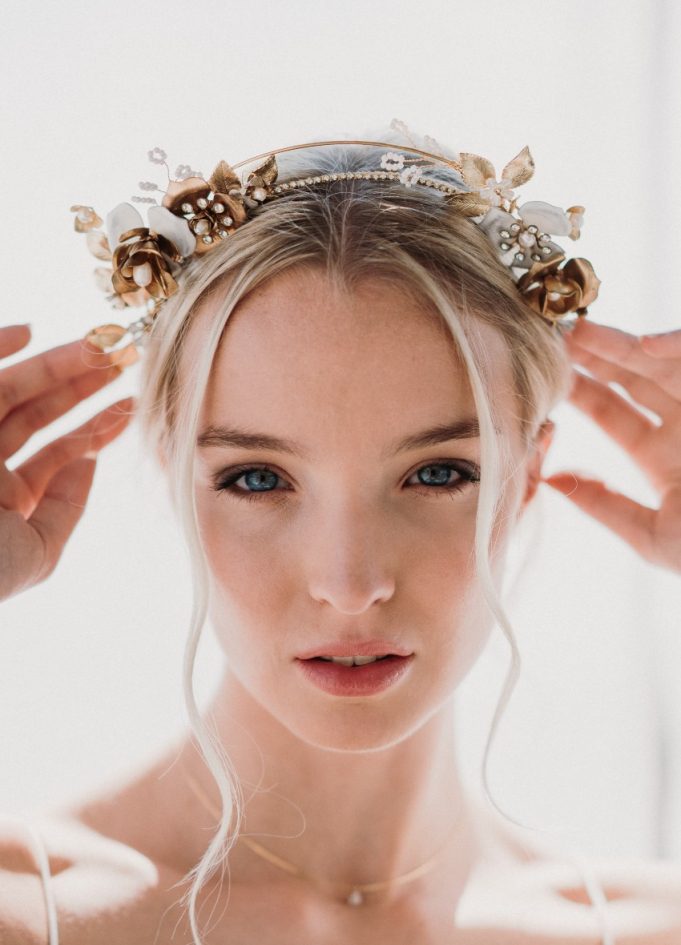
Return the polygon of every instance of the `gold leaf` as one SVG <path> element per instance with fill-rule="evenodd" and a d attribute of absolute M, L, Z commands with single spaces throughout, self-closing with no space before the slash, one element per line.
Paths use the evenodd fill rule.
<path fill-rule="evenodd" d="M 262 179 L 263 183 L 266 187 L 272 186 L 276 181 L 278 174 L 278 169 L 276 161 L 276 157 L 272 155 L 261 165 L 252 172 L 248 177 L 258 177 Z"/>
<path fill-rule="evenodd" d="M 475 190 L 480 190 L 485 186 L 488 178 L 495 178 L 495 170 L 493 165 L 486 159 L 474 154 L 466 153 L 461 153 L 461 173 L 465 184 Z"/>
<path fill-rule="evenodd" d="M 502 178 L 510 180 L 510 187 L 518 187 L 529 181 L 533 176 L 535 168 L 534 161 L 527 145 L 512 161 L 507 164 L 502 173 Z"/>
<path fill-rule="evenodd" d="M 219 193 L 228 194 L 231 189 L 239 189 L 241 185 L 240 179 L 230 165 L 226 161 L 221 160 L 214 170 L 208 182 L 213 192 Z"/>
<path fill-rule="evenodd" d="M 446 202 L 462 215 L 472 217 L 486 214 L 491 207 L 491 203 L 483 198 L 475 192 L 469 193 L 462 191 L 459 193 L 447 195 Z"/>

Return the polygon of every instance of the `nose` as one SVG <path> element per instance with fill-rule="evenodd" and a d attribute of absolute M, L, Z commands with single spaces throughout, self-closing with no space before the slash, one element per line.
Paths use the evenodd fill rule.
<path fill-rule="evenodd" d="M 328 604 L 341 613 L 348 615 L 359 615 L 376 603 L 389 601 L 395 593 L 394 542 L 391 538 L 388 526 L 377 513 L 355 503 L 346 502 L 327 509 L 313 524 L 314 536 L 309 542 L 308 574 L 309 593 L 315 601 Z"/>

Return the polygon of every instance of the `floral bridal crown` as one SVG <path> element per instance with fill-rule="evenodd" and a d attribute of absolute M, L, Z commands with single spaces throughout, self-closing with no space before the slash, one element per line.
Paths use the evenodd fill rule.
<path fill-rule="evenodd" d="M 599 283 L 590 262 L 581 258 L 569 258 L 552 237 L 579 238 L 585 208 L 576 205 L 565 210 L 542 201 L 516 202 L 515 189 L 527 183 L 534 175 L 534 162 L 527 146 L 505 166 L 498 180 L 493 164 L 474 153 L 446 154 L 430 136 L 424 139 L 425 150 L 416 147 L 405 124 L 395 119 L 390 126 L 408 141 L 408 147 L 370 141 L 325 141 L 282 148 L 231 166 L 222 160 L 207 179 L 187 165 L 178 166 L 172 180 L 165 152 L 158 147 L 147 153 L 151 163 L 166 167 L 168 180 L 164 190 L 152 181 L 139 182 L 144 195 L 132 197 L 133 203 L 149 205 L 146 224 L 132 203 L 121 203 L 107 215 L 105 234 L 102 220 L 91 206 L 74 205 L 76 231 L 86 234 L 89 249 L 104 265 L 94 270 L 97 281 L 115 309 L 143 306 L 143 315 L 127 326 L 104 325 L 89 332 L 87 339 L 103 350 L 118 350 L 121 365 L 137 359 L 136 343 L 142 343 L 164 302 L 178 290 L 177 276 L 188 262 L 210 252 L 250 219 L 254 209 L 294 191 L 336 181 L 357 180 L 386 180 L 408 188 L 420 186 L 441 192 L 449 207 L 467 217 L 485 233 L 531 308 L 541 317 L 560 330 L 586 314 L 587 306 L 597 298 Z M 331 145 L 385 147 L 378 167 L 280 181 L 276 156 L 284 152 Z M 441 170 L 455 171 L 456 184 L 428 175 Z M 236 171 L 260 163 L 248 173 Z M 160 202 L 152 194 L 162 194 Z"/>

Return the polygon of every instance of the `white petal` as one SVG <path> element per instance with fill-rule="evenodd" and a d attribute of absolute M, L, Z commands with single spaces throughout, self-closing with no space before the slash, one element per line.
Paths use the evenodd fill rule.
<path fill-rule="evenodd" d="M 149 228 L 173 242 L 183 257 L 191 256 L 196 246 L 196 240 L 186 220 L 174 214 L 167 207 L 153 206 L 148 211 Z"/>
<path fill-rule="evenodd" d="M 119 243 L 121 235 L 132 229 L 144 227 L 144 223 L 142 218 L 138 211 L 130 204 L 126 203 L 121 203 L 108 214 L 106 221 L 106 225 L 109 247 L 113 254 Z"/>
<path fill-rule="evenodd" d="M 540 201 L 534 201 L 523 204 L 518 210 L 519 215 L 526 226 L 531 225 L 537 226 L 539 231 L 555 235 L 568 235 L 571 229 L 570 221 L 562 209 L 548 203 Z"/>

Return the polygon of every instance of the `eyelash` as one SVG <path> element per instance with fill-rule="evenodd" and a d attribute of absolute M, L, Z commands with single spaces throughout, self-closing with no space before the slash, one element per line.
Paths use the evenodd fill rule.
<path fill-rule="evenodd" d="M 459 462 L 455 463 L 451 461 L 431 461 L 419 467 L 410 474 L 409 479 L 424 469 L 431 468 L 445 468 L 457 473 L 461 478 L 452 483 L 444 485 L 428 485 L 410 486 L 431 495 L 451 494 L 463 491 L 467 486 L 480 484 L 480 468 L 473 464 L 469 466 Z M 258 500 L 265 496 L 271 496 L 279 492 L 284 492 L 289 490 L 274 489 L 257 491 L 236 488 L 235 483 L 243 476 L 252 471 L 262 471 L 272 473 L 281 479 L 285 478 L 270 467 L 265 465 L 246 465 L 232 468 L 226 476 L 222 474 L 215 482 L 214 487 L 215 492 L 223 492 L 247 501 Z"/>

